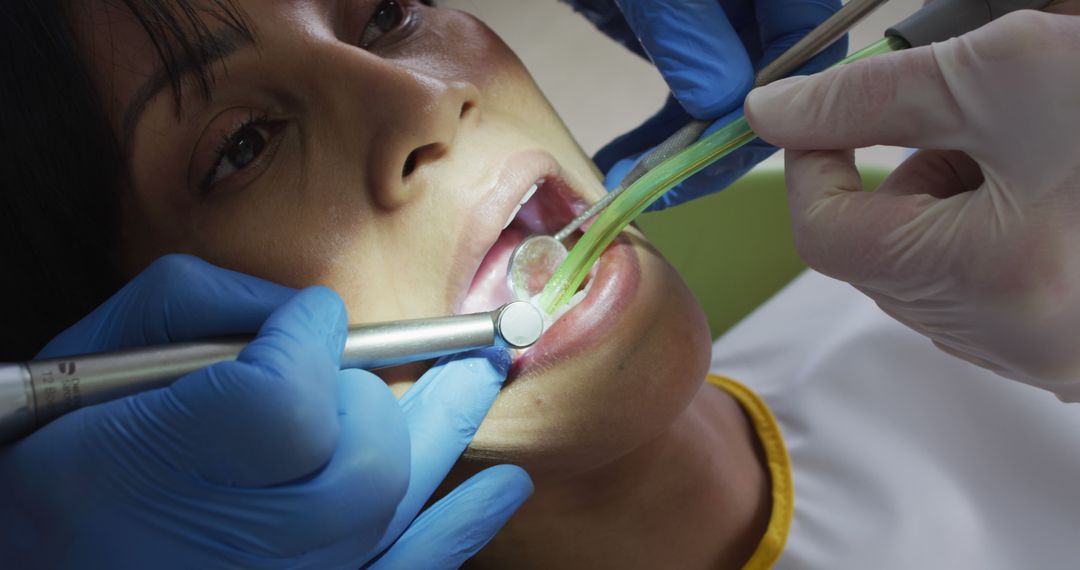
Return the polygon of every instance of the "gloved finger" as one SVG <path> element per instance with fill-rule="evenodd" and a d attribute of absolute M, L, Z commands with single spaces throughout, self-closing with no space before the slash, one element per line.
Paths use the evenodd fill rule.
<path fill-rule="evenodd" d="M 502 349 L 486 349 L 456 356 L 442 361 L 426 373 L 402 398 L 400 403 L 408 422 L 411 446 L 411 463 L 409 489 L 400 504 L 389 532 L 381 546 L 385 548 L 409 525 L 471 441 L 479 425 L 494 401 L 509 369 L 510 363 L 509 353 Z"/>
<path fill-rule="evenodd" d="M 145 453 L 156 455 L 167 449 L 174 461 L 214 483 L 243 487 L 257 487 L 284 483 L 313 472 L 327 463 L 338 443 L 336 379 L 347 328 L 344 305 L 336 294 L 322 286 L 302 290 L 269 316 L 256 338 L 240 354 L 236 361 L 220 363 L 181 378 L 168 388 L 137 395 L 132 401 L 143 432 L 129 436 L 146 445 Z"/>
<path fill-rule="evenodd" d="M 764 47 L 761 61 L 756 65 L 759 69 L 779 56 L 841 8 L 840 0 L 756 0 L 755 11 Z M 807 74 L 819 71 L 843 57 L 847 49 L 847 39 L 846 35 L 813 58 L 796 73 Z"/>
<path fill-rule="evenodd" d="M 40 352 L 39 359 L 68 354 L 103 351 L 256 331 L 272 310 L 295 294 L 294 290 L 253 277 L 214 266 L 193 256 L 174 254 L 158 259 L 101 306 L 57 337 Z"/>
<path fill-rule="evenodd" d="M 422 513 L 401 537 L 371 568 L 376 569 L 409 568 L 457 568 L 487 544 L 531 494 L 533 489 L 530 478 L 523 469 L 510 465 L 500 465 L 485 470 L 472 477 Z"/>
<path fill-rule="evenodd" d="M 741 40 L 717 0 L 616 0 L 649 57 L 663 76 L 676 97 L 688 113 L 699 119 L 713 118 L 738 107 L 753 82 L 753 67 Z"/>
<path fill-rule="evenodd" d="M 927 303 L 925 296 L 909 295 L 905 298 L 899 298 L 882 291 L 870 287 L 860 286 L 854 286 L 857 290 L 871 298 L 882 312 L 906 327 L 927 338 L 940 340 L 948 343 L 959 340 L 947 327 L 948 309 L 944 309 L 942 304 Z"/>
<path fill-rule="evenodd" d="M 905 298 L 883 293 L 866 287 L 856 288 L 872 298 L 883 312 L 904 326 L 931 340 L 936 347 L 947 354 L 1006 377 L 1017 379 L 1052 392 L 1060 390 L 1063 385 L 1039 380 L 1052 377 L 1053 371 L 1064 369 L 1050 358 L 1039 359 L 1039 363 L 1046 366 L 1046 370 L 1027 370 L 1022 356 L 1046 346 L 1018 330 L 1014 331 L 1015 340 L 1006 351 L 988 350 L 986 343 L 975 340 L 984 331 L 998 330 L 984 310 L 983 322 L 959 330 L 952 325 L 957 302 L 944 302 L 933 299 L 941 290 L 941 284 L 928 282 L 917 294 L 907 294 Z M 1017 371 L 1021 371 L 1021 376 L 1017 377 Z"/>
<path fill-rule="evenodd" d="M 624 159 L 618 161 L 609 169 L 605 175 L 604 183 L 605 187 L 608 191 L 612 191 L 619 186 L 621 182 L 637 163 L 637 162 L 643 158 L 646 152 L 631 155 Z"/>
<path fill-rule="evenodd" d="M 814 76 L 787 78 L 755 90 L 748 95 L 745 106 L 746 116 L 755 132 L 766 141 L 786 149 L 798 150 L 859 148 L 879 144 L 920 148 L 943 148 L 970 151 L 966 146 L 965 114 L 959 106 L 960 100 L 944 79 L 930 46 L 888 54 L 834 68 Z"/>
<path fill-rule="evenodd" d="M 990 359 L 985 356 L 972 353 L 970 343 L 954 343 L 932 339 L 933 344 L 940 350 L 947 354 L 990 371 L 1004 378 L 1019 379 L 1032 386 L 1051 392 L 1061 401 L 1067 403 L 1080 402 L 1080 386 L 1075 384 L 1041 380 L 1037 376 L 1033 377 L 1022 373 L 1018 375 L 1016 369 L 1007 365 L 1003 366 L 999 359 Z"/>
<path fill-rule="evenodd" d="M 324 564 L 336 561 L 344 567 L 356 568 L 366 561 L 384 535 L 408 486 L 410 461 L 408 427 L 398 401 L 383 381 L 367 371 L 344 370 L 338 374 L 337 386 L 340 441 L 329 462 L 313 476 L 285 485 L 261 489 L 222 499 L 245 506 L 252 512 L 274 510 L 283 516 L 245 519 L 225 526 L 236 531 L 229 540 L 243 545 L 245 551 L 276 557 L 298 556 L 304 553 Z"/>
<path fill-rule="evenodd" d="M 978 164 L 968 154 L 958 151 L 919 150 L 896 168 L 890 176 L 898 180 L 903 180 L 904 184 L 894 183 L 883 184 L 876 191 L 881 194 L 905 195 L 924 194 L 943 199 L 959 193 L 974 190 L 984 182 L 984 176 Z"/>
<path fill-rule="evenodd" d="M 936 348 L 949 355 L 977 366 L 994 372 L 1000 375 L 1006 372 L 1004 368 L 989 360 L 971 354 L 963 350 L 958 349 L 936 339 L 930 340 Z"/>
<path fill-rule="evenodd" d="M 601 171 L 608 173 L 605 180 L 608 191 L 617 186 L 622 177 L 613 175 L 611 171 L 617 163 L 629 157 L 636 157 L 651 149 L 693 119 L 673 96 L 669 96 L 664 106 L 657 113 L 629 132 L 622 135 L 603 147 L 594 155 L 593 160 Z M 630 170 L 632 164 L 625 168 L 623 175 Z"/>
<path fill-rule="evenodd" d="M 917 289 L 932 281 L 944 269 L 936 264 L 941 252 L 957 245 L 953 212 L 964 208 L 965 193 L 943 201 L 927 194 L 912 194 L 888 191 L 889 186 L 909 187 L 918 173 L 913 170 L 892 176 L 883 183 L 883 191 L 868 193 L 862 191 L 862 181 L 855 167 L 853 151 L 789 151 L 785 154 L 787 182 L 793 232 L 798 252 L 805 262 L 818 271 L 853 284 L 886 290 L 895 295 L 902 295 L 907 289 Z"/>

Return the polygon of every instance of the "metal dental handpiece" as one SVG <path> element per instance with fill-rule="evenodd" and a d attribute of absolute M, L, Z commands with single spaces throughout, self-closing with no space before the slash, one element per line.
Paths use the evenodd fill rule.
<path fill-rule="evenodd" d="M 218 362 L 234 359 L 254 336 L 235 336 L 222 338 L 162 345 L 130 350 L 80 355 L 19 363 L 0 364 L 0 444 L 25 436 L 59 416 L 79 408 L 112 400 L 145 390 L 166 386 L 179 377 Z M 536 343 L 543 331 L 543 319 L 539 311 L 527 302 L 508 303 L 492 312 L 351 326 L 341 361 L 341 368 L 375 369 L 430 359 L 474 349 L 494 346 L 524 348 Z"/>

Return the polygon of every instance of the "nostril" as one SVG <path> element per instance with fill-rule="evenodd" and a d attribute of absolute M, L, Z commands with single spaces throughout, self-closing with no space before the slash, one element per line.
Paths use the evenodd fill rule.
<path fill-rule="evenodd" d="M 412 174 L 416 167 L 417 159 L 417 151 L 414 151 L 409 154 L 404 164 L 402 174 L 403 178 L 408 176 Z"/>
<path fill-rule="evenodd" d="M 464 118 L 466 114 L 474 108 L 475 104 L 470 101 L 466 101 L 461 107 L 459 115 L 459 119 Z"/>
<path fill-rule="evenodd" d="M 437 160 L 447 152 L 447 147 L 439 143 L 432 143 L 414 149 L 407 157 L 404 164 L 402 172 L 403 178 L 411 175 L 420 167 Z"/>

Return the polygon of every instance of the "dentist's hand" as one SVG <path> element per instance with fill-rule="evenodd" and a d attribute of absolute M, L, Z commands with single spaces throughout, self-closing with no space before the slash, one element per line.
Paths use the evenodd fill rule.
<path fill-rule="evenodd" d="M 893 317 L 931 339 L 942 350 L 1006 376 L 1052 391 L 1065 401 L 1080 400 L 1080 181 L 1080 17 L 1024 11 L 1010 14 L 976 31 L 948 42 L 865 60 L 809 78 L 789 79 L 752 92 L 745 107 L 752 127 L 764 138 L 786 149 L 787 183 L 796 242 L 802 256 L 814 269 L 854 284 Z M 851 149 L 878 144 L 924 148 L 904 163 L 873 193 L 863 193 Z M 1080 2 L 1073 1 L 1071 14 L 1080 13 Z"/>
<path fill-rule="evenodd" d="M 626 20 L 618 18 L 608 0 L 579 0 L 573 3 L 596 23 L 598 28 L 633 48 L 632 39 L 626 38 L 631 31 L 671 88 L 672 95 L 661 111 L 634 130 L 618 138 L 599 151 L 595 157 L 597 165 L 606 173 L 605 184 L 609 190 L 615 187 L 639 158 L 693 119 L 716 121 L 704 134 L 710 134 L 741 113 L 743 99 L 752 86 L 754 72 L 780 55 L 839 8 L 840 0 L 616 0 Z M 650 209 L 659 210 L 722 190 L 775 151 L 775 147 L 757 140 L 715 163 L 660 198 Z M 810 73 L 821 70 L 842 58 L 846 54 L 847 43 L 845 39 L 827 48 L 795 73 Z"/>
<path fill-rule="evenodd" d="M 337 295 L 321 286 L 296 291 L 221 269 L 185 255 L 160 259 L 106 303 L 49 344 L 41 358 L 260 330 L 236 361 L 217 364 L 179 379 L 170 386 L 69 413 L 20 441 L 0 449 L 0 522 L 0 558 L 12 567 L 355 568 L 375 560 L 374 567 L 422 563 L 426 567 L 455 567 L 482 546 L 530 493 L 532 485 L 522 470 L 504 465 L 480 473 L 416 518 L 423 504 L 463 450 L 497 394 L 509 361 L 502 351 L 458 359 L 433 368 L 399 403 L 377 377 L 362 371 L 339 371 L 339 361 L 347 330 L 346 310 Z"/>

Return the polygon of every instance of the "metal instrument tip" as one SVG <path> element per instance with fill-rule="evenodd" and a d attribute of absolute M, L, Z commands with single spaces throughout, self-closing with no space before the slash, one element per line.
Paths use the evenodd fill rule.
<path fill-rule="evenodd" d="M 497 310 L 494 318 L 496 330 L 499 336 L 508 347 L 520 349 L 528 347 L 538 341 L 544 330 L 544 319 L 539 309 L 524 301 L 516 301 L 505 305 Z"/>

